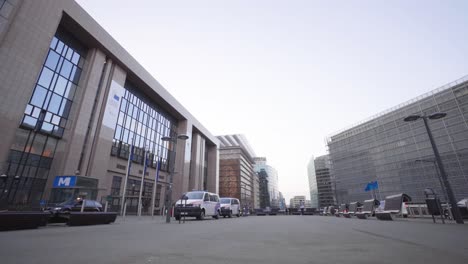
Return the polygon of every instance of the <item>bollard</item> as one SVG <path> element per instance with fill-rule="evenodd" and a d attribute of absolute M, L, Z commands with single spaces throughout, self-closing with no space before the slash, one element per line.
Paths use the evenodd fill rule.
<path fill-rule="evenodd" d="M 83 214 L 85 206 L 85 201 L 83 198 L 82 202 L 81 211 Z"/>
<path fill-rule="evenodd" d="M 106 201 L 105 205 L 104 212 L 107 212 L 108 208 L 108 201 Z"/>
<path fill-rule="evenodd" d="M 125 219 L 126 213 L 127 202 L 125 200 L 124 204 L 123 213 L 123 219 Z"/>

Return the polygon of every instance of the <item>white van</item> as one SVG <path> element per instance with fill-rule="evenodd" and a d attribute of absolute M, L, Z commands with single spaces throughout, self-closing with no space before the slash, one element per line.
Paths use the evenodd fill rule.
<path fill-rule="evenodd" d="M 188 192 L 182 195 L 181 199 L 178 200 L 175 205 L 174 214 L 176 220 L 179 220 L 181 216 L 194 217 L 199 220 L 205 219 L 205 216 L 211 216 L 216 219 L 218 219 L 220 214 L 220 208 L 219 197 L 217 194 L 204 191 L 191 191 L 193 192 Z"/>
<path fill-rule="evenodd" d="M 240 201 L 236 198 L 231 198 L 228 197 L 224 198 L 220 198 L 220 214 L 224 217 L 228 216 L 230 219 L 233 215 L 237 215 L 235 216 L 240 217 L 241 212 Z"/>

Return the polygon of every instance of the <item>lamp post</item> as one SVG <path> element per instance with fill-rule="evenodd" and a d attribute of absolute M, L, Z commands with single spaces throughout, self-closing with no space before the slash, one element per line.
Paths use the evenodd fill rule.
<path fill-rule="evenodd" d="M 171 220 L 170 217 L 169 211 L 171 207 L 172 201 L 172 192 L 173 178 L 175 162 L 175 145 L 174 147 L 174 152 L 173 156 L 172 167 L 170 164 L 169 173 L 169 183 L 167 187 L 167 192 L 166 207 L 168 211 L 167 210 L 166 219 L 166 223 L 170 223 Z M 178 139 L 184 140 L 184 141 L 190 138 L 186 135 L 179 135 L 176 137 L 162 137 L 161 139 L 162 141 L 171 142 L 175 144 L 176 144 Z"/>
<path fill-rule="evenodd" d="M 459 225 L 464 223 L 456 202 L 455 197 L 450 184 L 447 178 L 447 175 L 441 159 L 431 131 L 428 124 L 428 119 L 434 120 L 438 119 L 443 118 L 448 114 L 444 113 L 435 113 L 428 116 L 426 115 L 412 115 L 405 118 L 404 119 L 405 122 L 410 122 L 415 121 L 419 119 L 423 119 L 424 124 L 432 147 L 441 177 L 447 193 L 451 206 L 452 214 L 454 218 Z"/>

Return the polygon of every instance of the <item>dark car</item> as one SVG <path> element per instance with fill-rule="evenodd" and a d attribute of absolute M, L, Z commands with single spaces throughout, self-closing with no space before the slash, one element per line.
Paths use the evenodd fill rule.
<path fill-rule="evenodd" d="M 82 208 L 83 202 L 83 200 L 71 200 L 64 202 L 50 207 L 45 210 L 48 211 L 54 216 L 57 217 L 61 215 L 66 214 L 72 211 L 76 212 L 80 212 Z M 92 200 L 84 200 L 85 203 L 83 208 L 85 212 L 99 212 L 103 211 L 103 207 L 102 206 L 99 202 Z"/>

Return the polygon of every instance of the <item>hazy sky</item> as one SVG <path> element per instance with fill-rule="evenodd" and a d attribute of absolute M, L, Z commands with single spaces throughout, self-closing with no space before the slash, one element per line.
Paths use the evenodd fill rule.
<path fill-rule="evenodd" d="M 325 138 L 335 132 L 371 116 L 468 74 L 468 14 L 468 1 L 297 1 L 247 0 L 243 1 L 197 0 L 176 1 L 142 0 L 77 0 L 83 7 L 172 94 L 203 124 L 215 135 L 241 133 L 246 136 L 258 156 L 266 156 L 269 164 L 278 169 L 280 189 L 288 199 L 294 195 L 308 195 L 307 164 L 311 157 L 326 154 Z"/>

